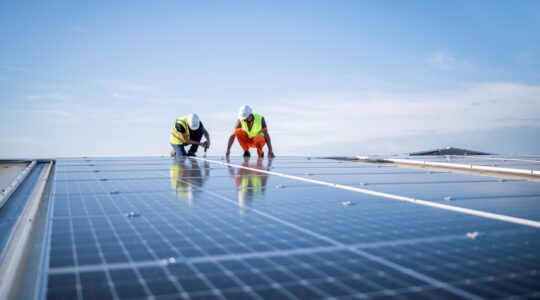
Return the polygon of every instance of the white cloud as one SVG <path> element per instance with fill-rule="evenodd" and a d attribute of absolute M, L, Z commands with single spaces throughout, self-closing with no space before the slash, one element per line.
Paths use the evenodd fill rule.
<path fill-rule="evenodd" d="M 49 116 L 50 118 L 55 119 L 59 117 L 62 118 L 74 118 L 76 117 L 74 113 L 69 111 L 58 109 L 42 109 L 38 110 L 30 110 L 29 112 L 45 116 Z"/>
<path fill-rule="evenodd" d="M 134 97 L 135 96 L 127 95 L 118 93 L 114 93 L 110 96 L 114 98 L 125 99 L 133 99 Z"/>
<path fill-rule="evenodd" d="M 49 94 L 38 94 L 23 96 L 23 98 L 29 101 L 68 101 L 72 100 L 72 97 L 68 95 L 61 93 L 53 93 Z"/>
<path fill-rule="evenodd" d="M 0 142 L 4 144 L 26 144 L 35 143 L 35 140 L 29 137 L 14 137 L 16 138 L 10 137 L 0 137 Z"/>
<path fill-rule="evenodd" d="M 536 86 L 508 83 L 492 83 L 472 86 L 461 90 L 443 91 L 403 95 L 399 94 L 375 93 L 368 94 L 356 93 L 313 94 L 298 95 L 284 99 L 274 100 L 272 104 L 257 109 L 265 114 L 273 137 L 281 144 L 295 147 L 335 145 L 366 141 L 372 139 L 380 139 L 429 133 L 433 135 L 463 133 L 474 131 L 523 126 L 532 126 L 540 124 L 540 86 Z"/>
<path fill-rule="evenodd" d="M 134 94 L 125 94 L 117 92 L 111 93 L 111 97 L 118 100 L 131 101 L 136 101 L 155 105 L 178 104 L 184 104 L 193 103 L 188 99 L 174 98 L 170 98 L 158 96 L 149 96 Z"/>
<path fill-rule="evenodd" d="M 145 85 L 139 84 L 127 83 L 121 80 L 111 79 L 95 79 L 87 81 L 92 84 L 95 84 L 99 86 L 112 89 L 121 90 L 122 92 L 141 93 L 148 95 L 149 94 L 156 94 L 155 88 Z"/>
<path fill-rule="evenodd" d="M 0 69 L 9 70 L 9 71 L 24 72 L 31 72 L 32 70 L 27 68 L 19 67 L 16 66 L 0 65 Z"/>
<path fill-rule="evenodd" d="M 419 93 L 357 92 L 296 93 L 280 97 L 260 96 L 251 104 L 255 111 L 263 114 L 267 121 L 277 155 L 327 155 L 372 153 L 377 154 L 421 150 L 438 146 L 461 146 L 459 137 L 484 130 L 519 128 L 523 126 L 540 126 L 540 86 L 511 83 L 487 83 L 454 90 L 442 90 Z M 225 151 L 227 140 L 236 119 L 237 108 L 225 102 L 210 106 L 194 101 L 188 106 L 177 105 L 170 103 L 163 105 L 127 105 L 105 106 L 85 102 L 37 101 L 45 98 L 34 95 L 34 100 L 27 103 L 28 107 L 1 107 L 0 112 L 17 120 L 28 118 L 39 122 L 41 131 L 62 141 L 69 141 L 83 145 L 74 155 L 135 155 L 139 154 L 156 155 L 168 152 L 168 136 L 171 124 L 178 115 L 188 113 L 194 110 L 200 115 L 212 138 L 212 146 L 208 155 L 222 155 Z M 64 150 L 55 148 L 58 142 L 49 139 L 43 142 L 59 152 L 53 155 L 65 155 Z M 135 135 L 138 148 L 131 148 L 132 140 L 123 138 L 127 135 Z M 232 154 L 239 154 L 239 147 L 235 144 Z M 449 135 L 458 138 L 453 140 L 441 138 Z M 32 132 L 33 137 L 39 137 L 39 132 Z M 84 137 L 80 136 L 79 132 L 85 132 Z M 111 141 L 115 143 L 115 147 L 110 146 Z"/>
<path fill-rule="evenodd" d="M 535 51 L 523 51 L 518 53 L 515 56 L 515 60 L 517 63 L 531 65 L 535 65 L 540 63 L 540 58 Z"/>
<path fill-rule="evenodd" d="M 444 50 L 438 50 L 428 56 L 427 61 L 430 65 L 440 69 L 449 71 L 450 70 L 462 69 L 466 69 L 470 68 L 470 63 L 466 60 L 458 58 L 450 51 Z"/>
<path fill-rule="evenodd" d="M 87 34 L 92 33 L 91 31 L 86 28 L 81 27 L 76 25 L 71 25 L 67 27 L 67 28 L 74 32 L 78 34 Z"/>
<path fill-rule="evenodd" d="M 97 91 L 107 91 L 107 96 L 120 101 L 128 101 L 131 103 L 136 100 L 139 104 L 166 105 L 175 104 L 180 105 L 194 102 L 190 99 L 187 99 L 175 97 L 164 96 L 157 89 L 152 86 L 141 84 L 136 84 L 114 79 L 95 79 L 91 80 L 84 81 L 84 86 L 94 86 Z"/>

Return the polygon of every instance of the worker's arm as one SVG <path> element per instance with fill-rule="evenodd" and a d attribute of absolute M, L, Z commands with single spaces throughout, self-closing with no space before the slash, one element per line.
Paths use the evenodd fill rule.
<path fill-rule="evenodd" d="M 241 125 L 239 121 L 237 120 L 234 126 L 234 128 L 233 132 L 229 138 L 228 144 L 227 146 L 226 157 L 229 157 L 230 153 L 230 150 L 233 144 L 236 137 L 234 130 L 238 129 L 236 128 L 241 128 Z"/>
<path fill-rule="evenodd" d="M 264 129 L 263 132 L 264 137 L 266 141 L 268 148 L 268 157 L 271 158 L 275 157 L 275 156 L 273 152 L 270 136 L 267 129 Z"/>
<path fill-rule="evenodd" d="M 206 180 L 209 176 L 210 172 L 210 166 L 209 162 L 205 160 L 204 163 L 204 168 L 205 172 L 204 173 L 205 175 L 204 176 Z"/>
<path fill-rule="evenodd" d="M 268 133 L 267 129 L 267 125 L 264 116 L 261 121 L 262 130 L 266 143 L 268 147 L 268 157 L 271 158 L 275 157 L 274 153 L 273 152 L 270 136 Z"/>
<path fill-rule="evenodd" d="M 190 144 L 199 145 L 205 147 L 203 146 L 207 143 L 205 142 L 199 142 L 189 139 L 188 135 L 185 132 L 181 132 L 183 142 L 186 144 Z"/>
<path fill-rule="evenodd" d="M 272 158 L 274 157 L 269 157 L 268 162 L 266 168 L 267 172 L 268 171 L 272 169 L 272 164 L 273 160 Z"/>
<path fill-rule="evenodd" d="M 234 132 L 230 135 L 227 147 L 226 156 L 227 157 L 231 156 L 230 155 L 230 150 L 235 140 L 236 136 Z"/>
<path fill-rule="evenodd" d="M 230 176 L 234 179 L 236 177 L 236 173 L 234 168 L 228 165 L 227 168 L 228 166 L 228 171 Z M 227 159 L 227 163 L 229 163 L 230 165 L 230 160 Z"/>
<path fill-rule="evenodd" d="M 210 137 L 208 132 L 205 128 L 203 134 L 205 136 L 206 142 L 207 143 L 206 146 L 208 149 L 210 146 Z"/>

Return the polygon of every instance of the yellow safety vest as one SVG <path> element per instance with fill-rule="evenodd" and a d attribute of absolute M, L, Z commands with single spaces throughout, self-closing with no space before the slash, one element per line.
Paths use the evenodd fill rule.
<path fill-rule="evenodd" d="M 190 201 L 190 193 L 192 192 L 192 188 L 189 182 L 186 182 L 182 179 L 186 174 L 185 166 L 180 163 L 171 164 L 170 171 L 171 185 L 177 197 L 184 200 Z"/>
<path fill-rule="evenodd" d="M 183 145 L 184 141 L 182 135 L 176 128 L 176 124 L 181 124 L 184 128 L 188 137 L 189 140 L 190 136 L 190 133 L 188 125 L 188 116 L 183 116 L 178 118 L 172 128 L 170 139 L 170 143 L 178 145 Z"/>
<path fill-rule="evenodd" d="M 263 135 L 262 128 L 262 122 L 263 116 L 258 114 L 252 113 L 254 114 L 252 114 L 254 118 L 252 126 L 250 131 L 246 121 L 241 119 L 239 120 L 242 128 L 248 135 L 249 138 L 251 139 L 258 135 Z"/>
<path fill-rule="evenodd" d="M 241 178 L 241 183 L 240 185 L 242 189 L 241 192 L 242 192 L 246 193 L 248 188 L 252 189 L 252 193 L 255 197 L 259 197 L 262 195 L 263 189 L 263 183 L 262 179 L 260 175 L 248 175 Z"/>
<path fill-rule="evenodd" d="M 173 163 L 175 164 L 171 164 L 170 171 L 171 185 L 178 195 L 179 191 L 182 191 L 186 189 L 188 185 L 186 182 L 182 181 L 183 174 L 184 170 L 183 166 L 177 163 Z"/>

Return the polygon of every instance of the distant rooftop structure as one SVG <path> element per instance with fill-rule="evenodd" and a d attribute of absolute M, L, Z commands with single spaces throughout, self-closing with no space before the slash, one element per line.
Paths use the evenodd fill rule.
<path fill-rule="evenodd" d="M 453 155 L 403 159 L 394 157 L 358 158 L 279 157 L 274 159 L 206 157 L 173 160 L 167 157 L 67 158 L 25 163 L 25 174 L 0 210 L 0 299 L 132 299 L 136 298 L 277 299 L 370 298 L 384 297 L 418 299 L 462 298 L 466 299 L 535 297 L 539 295 L 540 265 L 540 156 Z M 454 172 L 463 166 L 476 171 L 472 173 Z"/>
<path fill-rule="evenodd" d="M 441 155 L 494 155 L 490 153 L 477 151 L 458 148 L 451 147 L 448 147 L 444 148 L 431 150 L 409 153 L 410 156 L 420 156 Z"/>

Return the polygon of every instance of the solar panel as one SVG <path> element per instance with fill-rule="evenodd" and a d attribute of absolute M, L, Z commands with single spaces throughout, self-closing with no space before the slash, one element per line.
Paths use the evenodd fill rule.
<path fill-rule="evenodd" d="M 540 183 L 512 180 L 501 181 L 494 178 L 399 168 L 390 166 L 302 157 L 286 157 L 267 160 L 233 158 L 228 162 L 219 156 L 206 159 L 188 159 L 175 162 L 168 158 L 100 158 L 58 159 L 53 183 L 47 235 L 48 246 L 44 252 L 43 288 L 42 295 L 49 299 L 92 299 L 152 297 L 175 298 L 260 299 L 286 298 L 290 299 L 396 297 L 437 299 L 458 297 L 466 299 L 538 296 L 540 233 L 538 228 L 415 204 L 340 188 L 336 184 L 412 197 L 458 207 L 473 207 L 478 210 L 512 214 L 538 221 Z M 325 185 L 296 179 L 325 181 L 331 184 Z M 443 200 L 449 195 L 455 198 Z"/>

